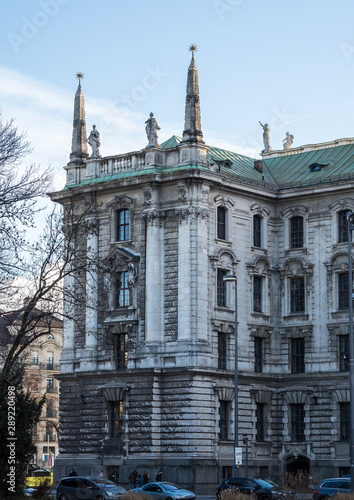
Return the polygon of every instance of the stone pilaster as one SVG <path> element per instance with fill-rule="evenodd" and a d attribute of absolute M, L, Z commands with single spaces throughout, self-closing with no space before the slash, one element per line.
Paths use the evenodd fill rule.
<path fill-rule="evenodd" d="M 87 238 L 87 256 L 86 285 L 86 313 L 85 317 L 86 321 L 85 342 L 85 346 L 84 353 L 81 359 L 81 364 L 80 369 L 85 371 L 88 370 L 93 370 L 97 368 L 97 346 L 98 324 L 98 271 L 97 267 L 98 245 L 98 225 L 96 220 L 92 219 L 87 222 L 88 231 Z"/>
<path fill-rule="evenodd" d="M 163 220 L 165 217 L 165 212 L 157 209 L 145 210 L 142 215 L 146 220 L 146 282 L 145 309 L 146 313 L 145 324 L 145 342 L 162 342 L 164 337 L 164 322 L 163 318 L 164 290 L 164 227 Z"/>

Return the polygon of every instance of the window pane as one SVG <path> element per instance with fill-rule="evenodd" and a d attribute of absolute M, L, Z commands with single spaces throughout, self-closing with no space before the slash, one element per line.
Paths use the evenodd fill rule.
<path fill-rule="evenodd" d="M 338 214 L 338 242 L 340 243 L 344 242 L 348 242 L 348 228 L 347 215 L 347 211 L 340 211 Z"/>
<path fill-rule="evenodd" d="M 113 401 L 115 402 L 111 402 L 111 437 L 114 438 L 122 439 L 123 435 L 123 401 Z"/>
<path fill-rule="evenodd" d="M 262 277 L 258 276 L 254 276 L 253 279 L 253 308 L 254 312 L 262 312 Z"/>
<path fill-rule="evenodd" d="M 226 440 L 228 439 L 229 429 L 229 409 L 230 403 L 227 401 L 220 401 L 220 436 L 220 440 Z"/>
<path fill-rule="evenodd" d="M 291 437 L 292 441 L 305 441 L 305 436 L 304 432 L 305 428 L 304 417 L 304 404 L 292 404 L 291 407 Z"/>
<path fill-rule="evenodd" d="M 218 368 L 221 369 L 226 370 L 227 368 L 227 337 L 225 333 L 219 332 L 218 335 Z"/>
<path fill-rule="evenodd" d="M 291 225 L 290 244 L 291 248 L 302 248 L 303 246 L 303 217 L 299 216 L 296 216 L 291 219 Z"/>
<path fill-rule="evenodd" d="M 340 367 L 340 371 L 349 371 L 349 366 L 350 366 L 349 362 L 350 358 L 349 353 L 349 335 L 341 335 L 343 336 L 339 336 L 339 345 Z"/>
<path fill-rule="evenodd" d="M 118 333 L 116 339 L 116 365 L 117 369 L 126 369 L 127 367 L 128 356 L 126 344 L 126 333 Z"/>
<path fill-rule="evenodd" d="M 256 440 L 259 441 L 264 441 L 264 403 L 257 403 L 256 410 Z"/>
<path fill-rule="evenodd" d="M 350 432 L 350 414 L 349 403 L 347 402 L 341 402 L 340 404 L 339 402 L 340 410 L 340 440 L 345 441 L 349 440 Z"/>
<path fill-rule="evenodd" d="M 253 220 L 253 245 L 260 248 L 261 246 L 261 217 L 258 215 L 254 215 Z"/>
<path fill-rule="evenodd" d="M 129 306 L 129 296 L 128 277 L 128 273 L 126 270 L 125 272 L 119 273 L 116 279 L 116 307 L 125 307 Z"/>
<path fill-rule="evenodd" d="M 291 369 L 292 373 L 305 373 L 305 364 L 304 360 L 305 354 L 305 343 L 304 338 L 297 338 L 295 339 L 291 339 Z"/>
<path fill-rule="evenodd" d="M 226 210 L 222 207 L 217 207 L 217 236 L 219 239 L 226 240 Z"/>
<path fill-rule="evenodd" d="M 223 281 L 223 277 L 227 274 L 227 271 L 219 269 L 217 271 L 217 306 L 222 307 L 227 307 L 226 285 L 226 282 Z"/>
<path fill-rule="evenodd" d="M 255 357 L 255 372 L 258 373 L 262 373 L 263 369 L 263 339 L 259 337 L 255 337 L 254 341 Z"/>
<path fill-rule="evenodd" d="M 338 276 L 338 308 L 341 309 L 348 309 L 349 305 L 349 294 L 348 296 L 349 288 L 349 278 L 348 273 L 339 273 Z"/>
<path fill-rule="evenodd" d="M 300 313 L 305 312 L 305 305 L 304 282 L 304 277 L 294 278 L 290 279 L 290 313 Z"/>
<path fill-rule="evenodd" d="M 123 209 L 117 212 L 117 241 L 125 241 L 129 239 L 129 210 L 127 209 Z"/>

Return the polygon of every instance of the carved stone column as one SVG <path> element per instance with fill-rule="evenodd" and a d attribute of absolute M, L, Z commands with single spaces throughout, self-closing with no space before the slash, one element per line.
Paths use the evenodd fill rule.
<path fill-rule="evenodd" d="M 164 227 L 163 220 L 166 216 L 164 211 L 154 209 L 144 211 L 142 215 L 146 220 L 146 280 L 145 303 L 145 342 L 161 342 L 164 337 L 164 321 L 163 314 L 164 310 L 163 306 L 164 302 Z"/>

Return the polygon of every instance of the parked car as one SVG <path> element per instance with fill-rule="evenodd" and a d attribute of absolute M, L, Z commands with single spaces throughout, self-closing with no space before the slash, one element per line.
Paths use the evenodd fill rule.
<path fill-rule="evenodd" d="M 319 500 L 327 498 L 335 495 L 339 493 L 350 493 L 351 489 L 351 482 L 350 478 L 346 477 L 340 478 L 329 478 L 322 481 L 315 486 L 313 490 L 313 500 Z"/>
<path fill-rule="evenodd" d="M 173 483 L 167 482 L 153 482 L 145 485 L 140 488 L 135 488 L 133 491 L 137 493 L 144 493 L 157 499 L 162 500 L 195 500 L 196 497 L 194 493 L 188 490 L 184 489 L 177 485 Z"/>
<path fill-rule="evenodd" d="M 120 499 L 123 494 L 127 492 L 125 489 L 109 480 L 104 478 L 93 476 L 85 477 L 78 476 L 74 477 L 68 477 L 61 479 L 58 485 L 56 494 L 57 500 L 80 500 L 84 499 L 86 500 L 90 499 L 99 500 L 115 500 Z"/>
<path fill-rule="evenodd" d="M 251 494 L 255 494 L 258 500 L 267 500 L 284 498 L 288 492 L 281 490 L 277 484 L 260 478 L 238 477 L 236 478 L 231 478 L 225 479 L 216 487 L 216 499 L 219 500 L 221 493 L 225 490 L 234 489 L 242 493 Z"/>

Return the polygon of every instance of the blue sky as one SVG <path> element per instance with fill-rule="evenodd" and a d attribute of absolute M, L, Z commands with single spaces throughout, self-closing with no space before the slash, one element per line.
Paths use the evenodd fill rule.
<path fill-rule="evenodd" d="M 64 186 L 63 166 L 68 162 L 71 143 L 73 100 L 77 85 L 76 72 L 81 71 L 85 74 L 82 84 L 85 96 L 87 131 L 95 124 L 101 135 L 101 155 L 117 154 L 140 149 L 146 146 L 144 123 L 152 110 L 161 128 L 159 135 L 160 142 L 183 131 L 186 78 L 190 57 L 188 47 L 192 42 L 198 46 L 196 57 L 199 74 L 202 126 L 205 143 L 258 157 L 262 147 L 262 130 L 258 121 L 270 123 L 272 149 L 280 149 L 287 130 L 294 135 L 294 146 L 354 136 L 354 1 L 298 0 L 291 2 L 272 0 L 129 0 L 17 0 L 7 3 L 0 20 L 0 104 L 4 119 L 15 118 L 18 129 L 27 131 L 34 150 L 24 163 L 52 164 L 55 172 L 55 190 Z"/>

